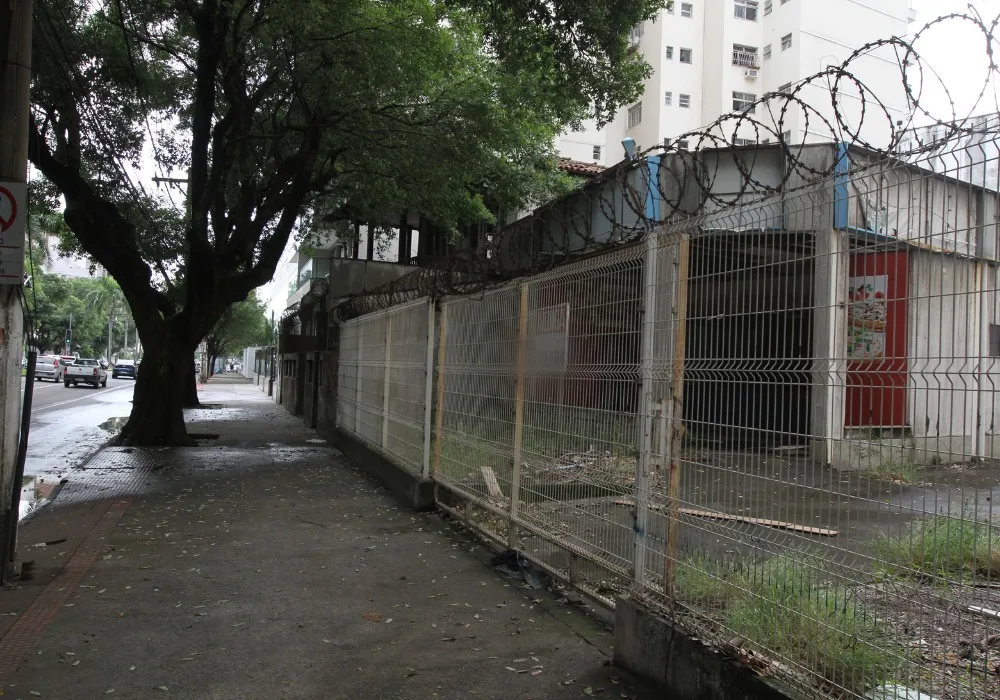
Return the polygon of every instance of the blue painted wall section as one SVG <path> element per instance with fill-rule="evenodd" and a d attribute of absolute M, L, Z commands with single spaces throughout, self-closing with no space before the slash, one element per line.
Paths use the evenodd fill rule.
<path fill-rule="evenodd" d="M 849 166 L 848 147 L 846 143 L 841 142 L 837 144 L 836 159 L 834 170 L 834 215 L 833 228 L 838 229 L 846 229 L 849 225 Z"/>
<path fill-rule="evenodd" d="M 648 186 L 646 194 L 645 207 L 645 217 L 647 221 L 658 222 L 660 217 L 660 206 L 659 173 L 661 158 L 660 156 L 650 156 L 645 160 L 645 164 L 648 174 Z"/>

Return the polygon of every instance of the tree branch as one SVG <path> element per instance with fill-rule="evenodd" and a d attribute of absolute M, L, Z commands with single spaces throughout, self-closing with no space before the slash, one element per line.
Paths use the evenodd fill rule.
<path fill-rule="evenodd" d="M 143 259 L 138 249 L 134 226 L 123 217 L 115 205 L 99 196 L 90 184 L 86 182 L 77 170 L 62 163 L 53 156 L 32 115 L 29 125 L 29 159 L 62 193 L 66 201 L 65 222 L 78 238 L 82 247 L 115 278 L 136 314 L 137 323 L 148 324 L 160 315 L 164 319 L 173 315 L 176 311 L 168 298 L 150 285 L 152 274 L 149 266 Z M 115 231 L 115 245 L 108 245 L 108 230 Z"/>

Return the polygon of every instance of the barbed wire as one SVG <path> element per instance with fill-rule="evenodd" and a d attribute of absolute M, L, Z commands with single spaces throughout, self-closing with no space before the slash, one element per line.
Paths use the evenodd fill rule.
<path fill-rule="evenodd" d="M 781 194 L 787 195 L 834 176 L 840 159 L 810 159 L 803 156 L 814 145 L 836 143 L 868 154 L 862 167 L 881 161 L 910 162 L 942 150 L 966 137 L 1000 137 L 1000 119 L 975 120 L 1000 69 L 993 56 L 1000 15 L 987 22 L 971 7 L 967 12 L 947 14 L 931 20 L 909 38 L 891 37 L 867 43 L 851 53 L 842 63 L 829 65 L 810 76 L 761 97 L 703 127 L 647 149 L 589 180 L 581 189 L 535 210 L 530 216 L 502 225 L 481 249 L 438 258 L 404 276 L 353 297 L 337 307 L 336 315 L 341 321 L 424 296 L 435 298 L 474 294 L 521 277 L 540 273 L 575 259 L 637 241 L 658 227 L 703 213 L 748 205 Z M 984 39 L 985 80 L 968 113 L 960 116 L 947 82 L 921 54 L 918 47 L 938 28 L 970 28 Z M 879 84 L 889 84 L 888 72 L 899 70 L 899 108 L 880 98 L 861 76 L 859 62 L 868 59 L 887 64 Z M 761 179 L 755 166 L 762 145 L 779 148 L 783 165 L 778 181 Z M 721 195 L 714 186 L 722 169 L 735 166 L 741 181 Z M 939 114 L 927 96 L 937 83 L 951 112 Z M 793 143 L 785 126 L 797 115 L 801 137 Z M 917 123 L 928 138 L 909 139 Z M 658 195 L 655 208 L 648 205 L 652 192 Z M 568 205 L 582 197 L 589 206 Z M 991 112 L 1000 111 L 994 95 Z M 710 151 L 718 157 L 702 157 Z"/>

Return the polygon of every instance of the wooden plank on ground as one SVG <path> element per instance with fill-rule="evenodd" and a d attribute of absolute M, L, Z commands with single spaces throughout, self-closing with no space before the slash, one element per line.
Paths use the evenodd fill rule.
<path fill-rule="evenodd" d="M 504 495 L 499 485 L 498 480 L 493 469 L 489 466 L 481 466 L 481 472 L 486 483 L 489 495 L 493 499 L 501 503 L 505 501 Z"/>
<path fill-rule="evenodd" d="M 832 537 L 840 535 L 838 530 L 820 528 L 783 521 L 730 514 L 718 511 L 711 511 L 686 508 L 680 508 L 679 512 L 684 515 L 713 519 L 740 522 L 816 535 Z M 633 501 L 629 499 L 617 499 L 613 501 L 616 505 L 633 506 Z M 661 511 L 665 510 L 665 506 L 658 504 L 650 504 L 650 510 Z"/>

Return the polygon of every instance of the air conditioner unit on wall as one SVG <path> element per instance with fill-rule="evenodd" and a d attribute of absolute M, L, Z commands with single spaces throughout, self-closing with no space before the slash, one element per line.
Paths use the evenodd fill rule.
<path fill-rule="evenodd" d="M 748 79 L 757 79 L 759 76 L 759 69 L 745 69 L 745 77 Z"/>

